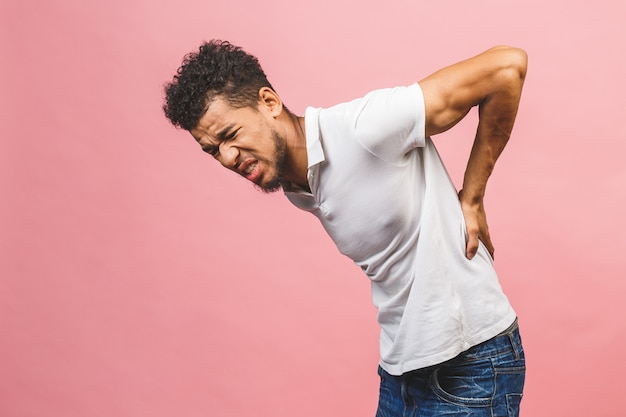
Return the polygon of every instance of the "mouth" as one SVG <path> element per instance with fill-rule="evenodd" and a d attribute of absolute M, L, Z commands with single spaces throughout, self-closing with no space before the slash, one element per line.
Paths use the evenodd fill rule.
<path fill-rule="evenodd" d="M 239 167 L 238 172 L 243 176 L 250 181 L 255 182 L 259 179 L 260 173 L 260 169 L 258 161 L 252 160 L 244 163 Z"/>
<path fill-rule="evenodd" d="M 254 163 L 249 164 L 242 172 L 244 176 L 248 176 L 256 167 L 258 163 L 256 162 L 252 162 Z"/>

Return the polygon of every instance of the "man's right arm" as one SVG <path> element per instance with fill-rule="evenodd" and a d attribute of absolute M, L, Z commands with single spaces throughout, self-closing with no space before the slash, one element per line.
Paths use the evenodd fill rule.
<path fill-rule="evenodd" d="M 471 259 L 478 248 L 478 239 L 482 240 L 492 256 L 494 251 L 487 224 L 483 201 L 487 183 L 496 161 L 503 150 L 510 136 L 517 112 L 527 67 L 527 56 L 525 52 L 516 48 L 500 46 L 488 50 L 479 55 L 451 66 L 439 70 L 419 83 L 424 94 L 426 113 L 426 136 L 444 132 L 455 125 L 475 106 L 479 106 L 479 123 L 471 154 L 468 161 L 463 183 L 463 187 L 459 195 L 467 227 L 468 237 L 466 256 Z"/>

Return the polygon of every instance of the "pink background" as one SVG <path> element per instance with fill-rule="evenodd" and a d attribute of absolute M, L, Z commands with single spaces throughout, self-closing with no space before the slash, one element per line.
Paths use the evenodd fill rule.
<path fill-rule="evenodd" d="M 373 416 L 377 398 L 377 327 L 366 278 L 335 247 L 312 216 L 293 208 L 282 195 L 265 196 L 212 161 L 185 133 L 171 128 L 161 113 L 162 85 L 175 72 L 182 56 L 204 40 L 223 37 L 258 55 L 274 85 L 290 108 L 300 115 L 307 105 L 324 106 L 359 96 L 371 89 L 415 82 L 438 68 L 497 44 L 512 44 L 528 50 L 530 68 L 516 128 L 488 189 L 487 208 L 496 249 L 496 268 L 520 318 L 529 366 L 523 416 L 597 417 L 626 415 L 623 376 L 626 372 L 625 242 L 626 124 L 625 109 L 626 3 L 622 1 L 355 1 L 319 0 L 314 2 L 260 1 L 48 1 L 0 0 L 0 415 L 4 417 L 215 416 Z M 474 113 L 455 130 L 435 139 L 458 184 L 477 120 Z"/>

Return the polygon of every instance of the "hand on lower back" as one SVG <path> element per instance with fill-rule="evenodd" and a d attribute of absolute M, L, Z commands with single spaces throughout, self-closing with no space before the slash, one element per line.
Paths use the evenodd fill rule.
<path fill-rule="evenodd" d="M 479 239 L 485 246 L 492 257 L 494 256 L 494 248 L 490 236 L 483 202 L 477 203 L 468 201 L 464 197 L 462 189 L 459 193 L 459 198 L 465 220 L 467 231 L 466 258 L 471 259 L 475 256 L 479 246 Z"/>

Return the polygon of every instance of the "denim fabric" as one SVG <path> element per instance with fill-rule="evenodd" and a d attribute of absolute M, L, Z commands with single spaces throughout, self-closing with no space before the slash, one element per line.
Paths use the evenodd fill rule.
<path fill-rule="evenodd" d="M 508 329 L 492 339 L 469 349 L 453 359 L 438 365 L 410 372 L 400 376 L 392 376 L 379 367 L 379 374 L 381 379 L 379 403 L 376 417 L 411 417 L 454 416 L 483 417 L 518 417 L 525 377 L 525 359 L 517 322 Z"/>

